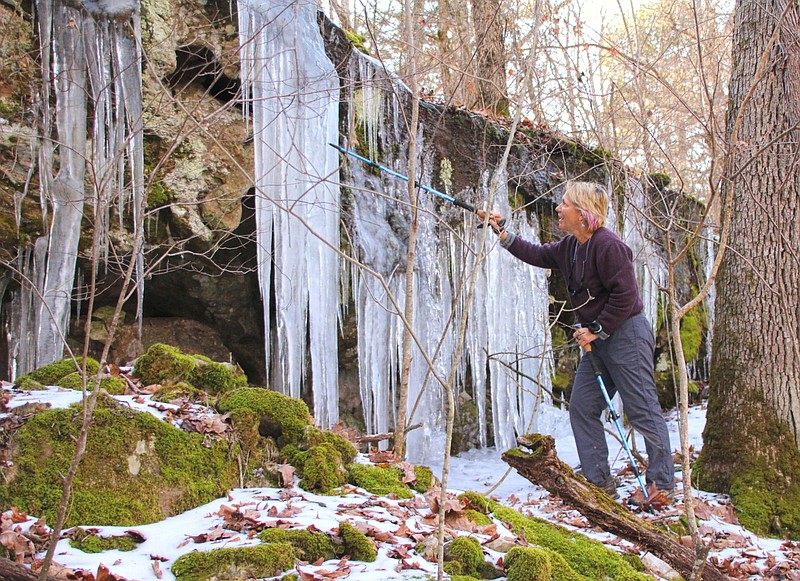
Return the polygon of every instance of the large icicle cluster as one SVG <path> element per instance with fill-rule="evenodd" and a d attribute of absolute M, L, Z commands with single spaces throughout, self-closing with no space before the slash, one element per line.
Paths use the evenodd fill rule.
<path fill-rule="evenodd" d="M 132 216 L 138 245 L 133 249 L 140 310 L 143 295 L 142 212 L 144 200 L 140 33 L 138 2 L 87 2 L 77 4 L 60 0 L 38 0 L 37 11 L 41 46 L 43 83 L 39 102 L 44 130 L 39 150 L 39 164 L 42 206 L 49 234 L 36 242 L 34 254 L 22 254 L 19 269 L 36 286 L 35 290 L 26 287 L 16 298 L 12 307 L 10 352 L 12 373 L 16 375 L 61 358 L 65 347 L 84 207 L 87 201 L 93 206 L 96 253 L 100 260 L 107 257 L 107 236 L 112 209 L 120 216 Z M 93 114 L 91 127 L 87 127 L 90 109 Z M 51 97 L 55 97 L 55 111 L 51 110 Z"/>
<path fill-rule="evenodd" d="M 551 406 L 548 394 L 535 383 L 549 388 L 552 363 L 549 341 L 547 280 L 544 271 L 526 266 L 501 249 L 487 246 L 481 254 L 482 239 L 474 216 L 464 214 L 464 223 L 452 231 L 441 220 L 436 197 L 422 193 L 419 203 L 421 207 L 415 268 L 414 343 L 410 375 L 408 423 L 422 425 L 408 434 L 408 453 L 411 461 L 429 461 L 443 454 L 445 439 L 445 397 L 442 385 L 433 377 L 447 378 L 454 359 L 459 364 L 455 387 L 472 399 L 476 407 L 480 445 L 491 443 L 503 449 L 515 446 L 516 434 L 541 430 L 552 433 L 563 413 Z M 366 268 L 355 266 L 349 272 L 358 315 L 358 346 L 361 394 L 368 432 L 384 432 L 392 428 L 402 346 L 404 294 L 406 238 L 409 219 L 405 182 L 371 173 L 362 163 L 349 163 L 352 200 L 354 253 Z M 351 63 L 350 77 L 355 88 L 349 96 L 350 125 L 367 142 L 359 144 L 375 156 L 378 142 L 396 146 L 382 150 L 381 162 L 400 173 L 406 172 L 408 145 L 397 95 L 405 89 L 398 83 L 393 86 L 379 65 L 359 54 Z M 477 198 L 510 216 L 505 177 L 486 172 L 482 184 L 476 184 Z M 429 170 L 417 179 L 422 183 L 431 183 L 435 164 L 427 153 L 421 127 L 416 142 L 423 156 L 418 165 Z M 513 219 L 513 228 L 526 238 L 537 240 L 538 225 L 528 223 L 522 213 Z M 463 353 L 456 353 L 459 325 L 464 309 L 469 313 Z M 467 286 L 474 269 L 478 269 L 473 300 L 466 305 Z M 496 245 L 496 239 L 490 235 L 485 244 Z M 503 184 L 494 192 L 489 184 Z M 469 372 L 469 386 L 462 386 Z"/>
<path fill-rule="evenodd" d="M 272 387 L 297 398 L 305 381 L 306 353 L 310 347 L 315 418 L 325 428 L 338 421 L 338 368 L 337 345 L 339 294 L 338 272 L 339 222 L 338 155 L 327 143 L 338 141 L 338 77 L 326 54 L 316 20 L 316 2 L 309 0 L 241 0 L 238 6 L 243 84 L 253 122 L 259 278 L 264 305 L 266 337 L 265 345 Z M 271 349 L 271 327 L 275 327 L 275 349 Z M 274 305 L 270 301 L 274 287 Z"/>

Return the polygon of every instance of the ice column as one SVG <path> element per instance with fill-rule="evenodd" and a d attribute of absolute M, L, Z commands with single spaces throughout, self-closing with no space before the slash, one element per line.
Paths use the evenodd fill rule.
<path fill-rule="evenodd" d="M 10 349 L 18 354 L 11 363 L 16 373 L 60 359 L 64 349 L 76 266 L 84 203 L 87 198 L 93 201 L 99 238 L 104 245 L 110 204 L 119 191 L 118 213 L 122 218 L 131 201 L 137 241 L 142 240 L 143 177 L 140 34 L 138 2 L 87 2 L 75 4 L 59 1 L 41 0 L 37 2 L 42 59 L 43 86 L 40 102 L 45 128 L 39 159 L 42 205 L 46 212 L 52 212 L 48 236 L 37 244 L 34 277 L 37 281 L 37 299 L 20 301 L 27 323 L 19 325 L 35 335 L 35 357 L 26 357 L 14 346 Z M 134 249 L 140 306 L 143 290 L 143 261 L 140 247 Z M 95 126 L 87 132 L 89 99 L 91 95 Z M 87 159 L 90 163 L 92 191 L 86 191 Z M 87 152 L 87 135 L 92 132 L 92 152 Z M 55 96 L 55 113 L 50 112 L 51 96 Z M 23 336 L 10 341 L 28 341 Z M 55 120 L 55 129 L 50 125 L 52 116 Z M 106 257 L 99 247 L 100 258 Z"/>
<path fill-rule="evenodd" d="M 339 279 L 338 249 L 339 245 L 338 153 L 327 145 L 338 141 L 338 77 L 325 53 L 316 18 L 316 2 L 308 0 L 239 1 L 240 36 L 243 83 L 253 121 L 259 276 L 265 316 L 267 367 L 274 388 L 297 398 L 306 379 L 306 350 L 310 351 L 315 419 L 325 428 L 338 421 L 338 379 L 337 330 Z M 271 280 L 274 284 L 275 352 L 270 348 L 271 332 Z"/>
<path fill-rule="evenodd" d="M 479 288 L 470 310 L 469 356 L 478 366 L 485 365 L 485 351 L 490 354 L 489 365 L 494 443 L 499 451 L 516 446 L 516 436 L 532 431 L 552 432 L 554 420 L 564 414 L 551 406 L 551 400 L 546 391 L 540 389 L 536 382 L 548 390 L 551 384 L 552 360 L 551 342 L 548 321 L 548 285 L 546 271 L 521 262 L 499 246 L 495 237 L 491 234 L 486 243 L 493 245 L 483 266 L 485 287 Z M 493 209 L 510 218 L 510 228 L 521 237 L 534 242 L 539 242 L 539 227 L 534 214 L 530 224 L 524 212 L 512 213 L 508 204 L 507 179 L 503 174 L 495 180 L 502 185 L 494 194 Z M 488 200 L 491 193 L 488 186 L 491 178 L 487 172 L 481 192 L 482 198 Z M 477 402 L 480 416 L 485 416 L 484 405 L 478 393 Z"/>
<path fill-rule="evenodd" d="M 648 319 L 655 330 L 658 323 L 658 312 L 659 290 L 660 285 L 664 283 L 666 276 L 666 269 L 663 258 L 658 252 L 656 246 L 647 235 L 649 228 L 645 196 L 642 184 L 639 180 L 630 179 L 628 183 L 630 202 L 626 205 L 623 215 L 624 220 L 622 237 L 626 244 L 632 249 L 634 265 L 644 306 L 644 314 Z"/>

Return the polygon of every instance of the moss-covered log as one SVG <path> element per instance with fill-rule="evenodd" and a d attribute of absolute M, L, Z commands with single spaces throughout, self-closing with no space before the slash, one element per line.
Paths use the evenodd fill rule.
<path fill-rule="evenodd" d="M 583 478 L 575 475 L 572 469 L 558 458 L 553 437 L 534 434 L 517 437 L 517 443 L 531 452 L 526 452 L 518 448 L 507 451 L 502 456 L 503 460 L 518 471 L 523 477 L 557 495 L 592 522 L 605 530 L 628 540 L 651 552 L 669 564 L 685 578 L 690 577 L 696 558 L 694 551 L 680 544 L 678 539 L 638 518 L 623 506 L 613 500 L 598 488 L 590 484 Z M 710 563 L 706 563 L 702 578 L 706 581 L 714 581 L 728 579 L 725 575 Z"/>

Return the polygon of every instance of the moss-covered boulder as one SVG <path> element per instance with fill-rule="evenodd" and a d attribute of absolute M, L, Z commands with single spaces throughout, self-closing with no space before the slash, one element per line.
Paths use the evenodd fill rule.
<path fill-rule="evenodd" d="M 159 384 L 164 385 L 172 385 L 187 381 L 196 366 L 194 358 L 184 354 L 177 348 L 161 343 L 155 343 L 149 347 L 147 351 L 136 360 L 134 366 L 134 375 L 145 385 Z"/>
<path fill-rule="evenodd" d="M 312 563 L 321 559 L 325 560 L 334 559 L 335 555 L 333 544 L 329 536 L 319 531 L 299 530 L 291 530 L 275 528 L 269 528 L 259 533 L 258 538 L 266 543 L 289 543 L 295 548 L 300 559 Z"/>
<path fill-rule="evenodd" d="M 187 355 L 175 347 L 161 343 L 155 343 L 135 361 L 134 374 L 145 385 L 159 384 L 163 386 L 188 385 L 212 395 L 218 395 L 239 387 L 247 385 L 247 378 L 238 367 L 227 363 L 215 362 L 203 355 Z"/>
<path fill-rule="evenodd" d="M 79 357 L 74 360 L 71 358 L 65 358 L 57 362 L 52 363 L 39 368 L 27 374 L 18 377 L 15 382 L 15 387 L 22 389 L 26 389 L 26 385 L 33 383 L 37 383 L 43 386 L 55 386 L 63 378 L 68 375 L 81 372 L 83 365 L 83 358 Z M 85 366 L 87 375 L 92 376 L 96 375 L 99 370 L 99 362 L 91 357 L 86 358 Z"/>
<path fill-rule="evenodd" d="M 479 570 L 485 561 L 483 551 L 480 543 L 476 538 L 472 537 L 463 536 L 456 538 L 445 546 L 445 561 L 452 563 L 458 563 L 457 567 L 447 566 L 448 572 L 452 571 L 454 574 L 467 575 L 475 577 L 480 577 Z"/>
<path fill-rule="evenodd" d="M 307 406 L 302 400 L 296 399 L 268 389 L 252 387 L 242 387 L 223 394 L 216 406 L 221 413 L 228 413 L 242 409 L 248 409 L 256 413 L 259 418 L 259 433 L 266 437 L 273 437 L 278 443 L 280 447 L 291 444 L 303 447 L 305 432 L 312 425 L 311 416 Z"/>
<path fill-rule="evenodd" d="M 125 380 L 119 377 L 104 377 L 100 379 L 100 388 L 104 390 L 111 395 L 120 395 L 125 393 L 126 388 L 126 384 Z M 75 372 L 67 375 L 58 380 L 56 384 L 60 387 L 73 390 L 82 391 L 83 387 L 83 379 L 80 373 Z M 90 392 L 94 387 L 97 380 L 97 376 L 89 376 L 86 381 L 86 387 Z"/>
<path fill-rule="evenodd" d="M 341 521 L 339 528 L 339 532 L 342 540 L 341 551 L 341 556 L 349 556 L 350 560 L 369 562 L 374 562 L 377 557 L 377 552 L 371 540 L 363 533 L 346 521 Z"/>
<path fill-rule="evenodd" d="M 424 494 L 437 480 L 434 476 L 432 470 L 426 466 L 418 466 L 420 465 L 414 467 L 415 481 L 411 482 L 410 485 L 416 491 Z"/>
<path fill-rule="evenodd" d="M 177 384 L 162 386 L 151 395 L 151 400 L 166 403 L 171 403 L 179 400 L 183 400 L 206 403 L 208 399 L 209 394 L 188 383 L 182 382 Z"/>
<path fill-rule="evenodd" d="M 397 498 L 404 499 L 410 498 L 414 495 L 409 486 L 403 483 L 403 472 L 398 466 L 382 466 L 359 464 L 350 464 L 348 468 L 348 482 L 379 496 L 393 495 Z"/>
<path fill-rule="evenodd" d="M 196 364 L 188 379 L 191 384 L 207 393 L 214 395 L 225 393 L 237 387 L 243 387 L 247 385 L 247 378 L 238 368 L 227 363 L 214 362 L 205 357 L 201 357 L 196 355 L 195 360 Z"/>
<path fill-rule="evenodd" d="M 132 526 L 159 521 L 222 496 L 238 482 L 235 464 L 228 461 L 228 443 L 221 440 L 205 447 L 200 434 L 184 432 L 148 414 L 119 405 L 107 396 L 100 396 L 88 436 L 85 453 L 75 478 L 66 526 L 85 524 Z M 45 516 L 53 522 L 61 496 L 63 478 L 73 457 L 81 420 L 80 406 L 51 410 L 32 417 L 14 433 L 8 447 L 13 453 L 11 466 L 2 468 L 0 476 L 0 505 L 5 506 L 15 505 L 27 513 Z"/>
<path fill-rule="evenodd" d="M 215 549 L 207 552 L 195 551 L 181 556 L 170 568 L 177 581 L 200 581 L 238 579 L 256 579 L 275 576 L 294 567 L 297 557 L 296 553 L 291 544 L 284 542 L 266 543 L 249 547 Z"/>
<path fill-rule="evenodd" d="M 548 554 L 544 549 L 532 547 L 514 547 L 506 555 L 505 564 L 508 581 L 549 581 L 553 578 L 552 574 L 553 572 L 551 562 Z"/>
<path fill-rule="evenodd" d="M 347 470 L 338 451 L 331 444 L 324 443 L 311 447 L 305 454 L 302 463 L 302 468 L 297 470 L 301 478 L 301 486 L 304 490 L 326 493 L 340 487 L 347 482 Z"/>
<path fill-rule="evenodd" d="M 340 434 L 326 430 L 321 430 L 312 427 L 305 432 L 305 443 L 309 448 L 313 446 L 325 443 L 333 447 L 340 455 L 342 460 L 346 465 L 352 463 L 358 453 L 355 446 L 348 440 Z"/>

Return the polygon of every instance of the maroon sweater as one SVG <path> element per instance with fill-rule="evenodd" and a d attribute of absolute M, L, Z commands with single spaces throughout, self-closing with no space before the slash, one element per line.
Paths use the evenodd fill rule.
<path fill-rule="evenodd" d="M 515 237 L 507 247 L 513 255 L 523 261 L 538 267 L 560 270 L 567 283 L 572 307 L 576 309 L 576 321 L 584 325 L 596 320 L 606 333 L 611 334 L 627 319 L 642 312 L 643 306 L 632 262 L 632 251 L 618 236 L 602 226 L 592 236 L 586 244 L 579 245 L 575 236 L 569 234 L 557 242 L 540 245 Z"/>

